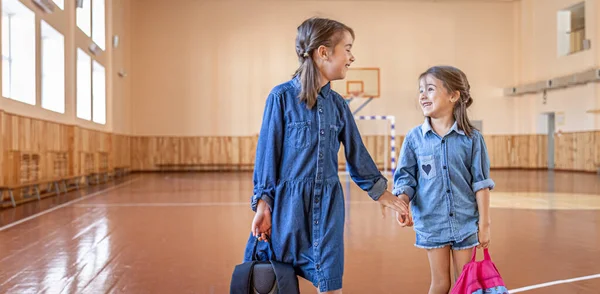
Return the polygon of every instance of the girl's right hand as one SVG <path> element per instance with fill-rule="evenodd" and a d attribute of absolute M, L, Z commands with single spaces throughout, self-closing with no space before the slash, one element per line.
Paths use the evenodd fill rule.
<path fill-rule="evenodd" d="M 266 202 L 259 200 L 256 213 L 253 220 L 252 225 L 251 231 L 254 237 L 257 237 L 259 241 L 268 241 L 267 236 L 271 236 L 271 212 Z"/>
<path fill-rule="evenodd" d="M 413 221 L 412 216 L 410 213 L 407 215 L 403 215 L 396 212 L 396 217 L 398 222 L 401 227 L 410 227 L 413 225 Z M 408 196 L 406 194 L 402 194 L 397 197 L 407 204 L 408 207 L 410 201 Z"/>
<path fill-rule="evenodd" d="M 386 190 L 377 201 L 381 204 L 382 212 L 383 217 L 385 217 L 385 207 L 391 208 L 393 210 L 402 215 L 408 215 L 408 204 L 403 201 L 398 197 L 397 197 L 390 192 Z"/>
<path fill-rule="evenodd" d="M 413 222 L 412 217 L 409 213 L 409 215 L 402 215 L 397 212 L 396 211 L 396 215 L 398 223 L 401 227 L 411 227 L 413 226 Z"/>

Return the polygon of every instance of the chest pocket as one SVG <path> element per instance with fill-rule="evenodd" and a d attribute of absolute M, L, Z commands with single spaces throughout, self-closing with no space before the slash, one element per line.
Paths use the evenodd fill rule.
<path fill-rule="evenodd" d="M 329 145 L 332 150 L 336 152 L 338 152 L 340 147 L 340 143 L 338 135 L 339 135 L 340 127 L 336 125 L 332 124 L 331 124 L 329 128 L 330 138 L 329 137 L 330 142 Z"/>
<path fill-rule="evenodd" d="M 287 132 L 286 141 L 289 146 L 299 149 L 305 149 L 309 147 L 311 142 L 310 133 L 310 121 L 301 121 L 297 122 L 292 122 L 287 125 Z"/>
<path fill-rule="evenodd" d="M 419 156 L 418 157 L 418 162 L 419 168 L 420 178 L 427 179 L 431 179 L 436 177 L 437 175 L 437 168 L 434 155 L 421 155 Z"/>

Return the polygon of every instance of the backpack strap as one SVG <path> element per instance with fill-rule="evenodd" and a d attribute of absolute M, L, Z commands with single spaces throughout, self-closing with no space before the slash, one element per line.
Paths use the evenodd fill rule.
<path fill-rule="evenodd" d="M 484 248 L 484 259 L 488 261 L 491 261 L 491 256 L 490 256 L 488 248 Z"/>
<path fill-rule="evenodd" d="M 298 278 L 297 277 L 295 271 L 291 265 L 283 263 L 274 260 L 270 260 L 271 264 L 274 270 L 277 282 L 279 293 L 300 293 L 299 290 Z"/>
<path fill-rule="evenodd" d="M 247 294 L 251 293 L 250 290 L 251 280 L 254 264 L 255 266 L 256 261 L 249 261 L 236 266 L 232 275 L 230 290 L 230 294 Z"/>
<path fill-rule="evenodd" d="M 484 248 L 483 250 L 484 254 L 484 260 L 491 261 L 491 256 L 490 256 L 488 248 Z M 476 260 L 477 250 L 479 249 L 475 248 L 474 247 L 473 252 L 471 262 L 475 262 Z"/>

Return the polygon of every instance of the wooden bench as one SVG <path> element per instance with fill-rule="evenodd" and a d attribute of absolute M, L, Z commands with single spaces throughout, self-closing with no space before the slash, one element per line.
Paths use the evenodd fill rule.
<path fill-rule="evenodd" d="M 7 203 L 11 203 L 13 207 L 16 207 L 16 203 L 13 191 L 16 190 L 22 190 L 25 188 L 33 188 L 34 193 L 30 195 L 26 194 L 22 194 L 22 198 L 25 200 L 35 197 L 37 200 L 41 200 L 40 189 L 40 185 L 49 184 L 48 192 L 52 190 L 56 191 L 57 195 L 60 194 L 60 190 L 59 183 L 62 179 L 44 179 L 42 180 L 4 185 L 0 187 L 0 202 L 3 207 Z M 10 199 L 5 202 L 4 196 L 6 191 Z"/>
<path fill-rule="evenodd" d="M 130 173 L 130 167 L 128 166 L 118 166 L 114 168 L 114 176 L 115 178 L 119 178 L 124 176 Z"/>
<path fill-rule="evenodd" d="M 70 181 L 76 180 L 74 184 L 75 189 L 79 189 L 79 182 L 80 176 L 69 173 L 69 157 L 67 152 L 63 151 L 49 151 L 42 154 L 35 152 L 15 150 L 11 150 L 6 153 L 5 166 L 7 173 L 4 177 L 4 184 L 0 188 L 0 205 L 3 206 L 9 202 L 14 208 L 17 204 L 14 193 L 15 190 L 20 190 L 22 201 L 26 201 L 31 198 L 35 198 L 41 201 L 42 195 L 39 186 L 48 185 L 43 194 L 54 194 L 59 195 L 63 192 L 68 193 Z M 5 202 L 5 194 L 9 196 Z"/>
<path fill-rule="evenodd" d="M 33 194 L 29 195 L 25 194 L 21 196 L 23 199 L 27 200 L 34 197 L 38 200 L 41 200 L 41 196 L 40 185 L 49 184 L 45 192 L 52 192 L 56 195 L 69 192 L 70 182 L 73 181 L 73 189 L 77 190 L 81 187 L 79 185 L 80 175 L 73 175 L 59 178 L 44 179 L 36 181 L 10 184 L 0 186 L 0 206 L 4 207 L 4 205 L 9 203 L 14 207 L 16 207 L 16 202 L 14 196 L 14 191 L 17 190 L 27 188 L 33 188 Z M 5 201 L 5 191 L 9 198 Z"/>
<path fill-rule="evenodd" d="M 109 156 L 108 152 L 95 152 L 93 155 L 93 170 L 87 175 L 87 179 L 88 183 L 99 184 L 108 182 L 109 178 Z"/>

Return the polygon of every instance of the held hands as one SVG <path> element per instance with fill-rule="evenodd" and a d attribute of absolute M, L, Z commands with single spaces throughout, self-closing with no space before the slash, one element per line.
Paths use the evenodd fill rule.
<path fill-rule="evenodd" d="M 396 211 L 396 216 L 398 224 L 402 227 L 412 227 L 413 225 L 413 221 L 412 217 L 409 212 L 409 215 L 403 215 L 397 212 Z M 402 194 L 397 197 L 400 199 L 408 205 L 410 201 L 407 195 L 406 194 Z"/>
<path fill-rule="evenodd" d="M 408 202 L 403 201 L 401 198 L 397 197 L 390 192 L 386 190 L 377 201 L 381 204 L 381 208 L 382 216 L 385 217 L 385 207 L 389 208 L 395 211 L 399 215 L 405 216 L 409 216 L 408 207 Z"/>
<path fill-rule="evenodd" d="M 257 206 L 257 210 L 252 223 L 251 231 L 254 237 L 257 237 L 259 241 L 267 241 L 267 236 L 271 236 L 271 212 L 266 202 L 260 199 Z"/>

